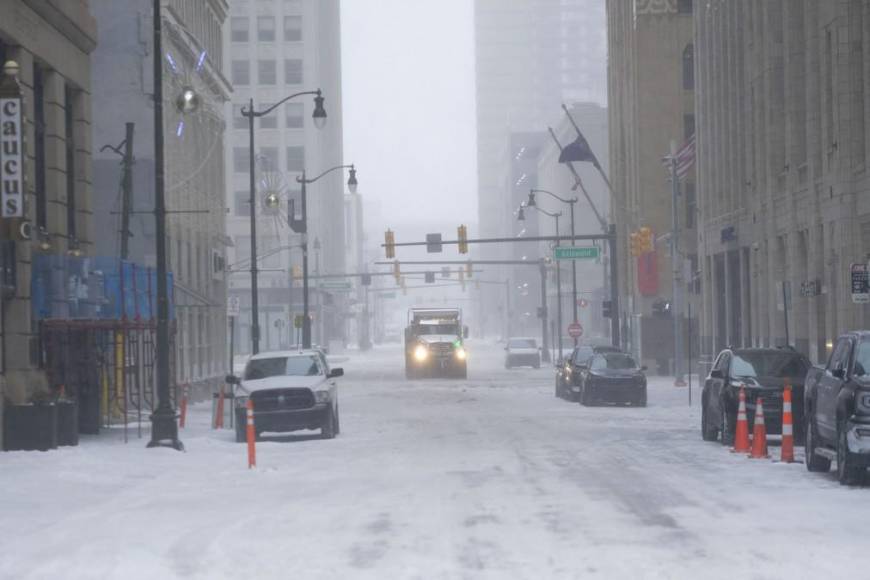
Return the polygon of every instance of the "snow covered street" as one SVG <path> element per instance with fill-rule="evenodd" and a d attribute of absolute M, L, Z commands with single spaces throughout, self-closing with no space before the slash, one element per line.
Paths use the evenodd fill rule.
<path fill-rule="evenodd" d="M 181 435 L 187 452 L 144 449 L 148 437 L 125 444 L 118 432 L 83 439 L 80 446 L 46 453 L 0 453 L 0 579 L 189 578 L 367 578 L 390 579 L 421 578 L 821 578 L 870 566 L 865 530 L 870 517 L 870 488 L 842 488 L 832 475 L 808 474 L 802 464 L 786 465 L 734 455 L 719 444 L 701 441 L 698 402 L 688 408 L 685 389 L 672 388 L 670 380 L 650 379 L 649 408 L 585 407 L 554 398 L 552 368 L 504 370 L 498 345 L 470 341 L 469 380 L 404 380 L 400 346 L 382 347 L 367 355 L 353 354 L 340 364 L 347 374 L 340 382 L 341 436 L 329 442 L 305 435 L 257 443 L 257 470 L 246 469 L 245 445 L 235 443 L 231 430 L 209 430 L 210 405 L 195 405 Z"/>

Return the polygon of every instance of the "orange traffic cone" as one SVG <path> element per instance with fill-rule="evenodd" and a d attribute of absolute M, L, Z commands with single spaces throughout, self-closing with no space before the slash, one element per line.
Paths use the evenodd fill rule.
<path fill-rule="evenodd" d="M 758 396 L 756 404 L 756 410 L 753 433 L 751 458 L 764 458 L 768 457 L 768 453 L 766 437 L 766 430 L 764 420 L 762 399 Z"/>
<path fill-rule="evenodd" d="M 249 469 L 256 467 L 256 446 L 255 448 L 256 436 L 254 414 L 254 406 L 253 401 L 249 398 L 246 405 L 246 435 L 248 451 L 248 465 Z"/>
<path fill-rule="evenodd" d="M 739 393 L 739 403 L 734 442 L 733 452 L 745 453 L 750 451 L 749 443 L 748 422 L 746 408 L 746 403 L 745 386 L 741 386 Z"/>
<path fill-rule="evenodd" d="M 787 382 L 784 387 L 783 398 L 782 432 L 781 455 L 781 462 L 790 463 L 794 462 L 794 446 L 793 427 L 792 404 L 792 388 Z"/>

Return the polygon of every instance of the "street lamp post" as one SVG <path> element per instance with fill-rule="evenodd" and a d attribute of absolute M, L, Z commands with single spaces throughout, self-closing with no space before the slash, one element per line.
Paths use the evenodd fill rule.
<path fill-rule="evenodd" d="M 252 295 L 251 300 L 252 314 L 251 325 L 252 353 L 256 355 L 259 351 L 260 334 L 259 317 L 257 247 L 256 212 L 255 138 L 255 130 L 254 119 L 270 113 L 279 106 L 294 98 L 309 95 L 314 95 L 315 106 L 312 116 L 316 128 L 321 129 L 325 126 L 327 115 L 323 105 L 324 100 L 320 90 L 295 93 L 285 98 L 263 111 L 255 111 L 252 97 L 247 107 L 242 107 L 241 113 L 243 117 L 247 117 L 249 122 L 249 140 L 250 156 L 249 160 L 250 182 L 250 226 L 251 248 L 251 277 Z"/>
<path fill-rule="evenodd" d="M 575 246 L 576 242 L 572 237 L 576 235 L 575 228 L 575 206 L 578 201 L 577 197 L 567 199 L 559 196 L 552 192 L 541 189 L 530 189 L 529 198 L 527 204 L 530 207 L 537 207 L 535 196 L 536 193 L 542 193 L 547 194 L 560 201 L 569 205 L 570 209 L 571 232 L 572 238 L 571 245 Z M 573 322 L 579 322 L 578 307 L 578 301 L 576 269 L 576 260 L 571 260 L 572 270 L 572 290 L 573 312 Z M 578 339 L 574 337 L 574 344 L 576 347 Z"/>
<path fill-rule="evenodd" d="M 330 168 L 312 179 L 307 179 L 304 170 L 301 176 L 296 178 L 297 182 L 301 184 L 301 219 L 298 223 L 293 215 L 289 216 L 292 229 L 302 235 L 303 275 L 303 326 L 302 330 L 303 348 L 307 349 L 311 348 L 311 327 L 309 309 L 308 249 L 307 226 L 307 185 L 315 182 L 334 171 L 345 169 L 349 169 L 349 178 L 347 184 L 351 194 L 356 192 L 358 184 L 354 164 L 341 165 Z"/>
<path fill-rule="evenodd" d="M 561 270 L 559 262 L 556 261 L 557 306 L 558 332 L 558 345 L 559 359 L 563 359 L 563 323 L 562 306 L 561 283 Z M 530 207 L 532 207 L 541 213 L 555 219 L 555 233 L 556 237 L 560 237 L 559 219 L 563 214 L 559 212 L 552 213 L 542 209 L 533 203 Z M 525 217 L 521 207 L 518 213 L 518 221 L 523 221 Z"/>

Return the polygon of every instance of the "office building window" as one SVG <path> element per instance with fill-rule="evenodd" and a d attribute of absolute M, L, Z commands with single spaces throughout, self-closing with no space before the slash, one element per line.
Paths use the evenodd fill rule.
<path fill-rule="evenodd" d="M 260 60 L 258 63 L 258 85 L 265 86 L 275 85 L 277 81 L 276 65 L 276 61 L 272 60 Z"/>
<path fill-rule="evenodd" d="M 249 21 L 248 17 L 231 17 L 231 42 L 249 42 Z"/>
<path fill-rule="evenodd" d="M 242 115 L 242 111 L 243 105 L 233 105 L 233 115 L 232 124 L 234 129 L 248 129 L 248 119 Z"/>
<path fill-rule="evenodd" d="M 687 139 L 691 137 L 695 132 L 695 114 L 684 114 L 684 138 Z"/>
<path fill-rule="evenodd" d="M 250 216 L 250 192 L 246 191 L 236 191 L 234 194 L 234 215 L 241 217 Z"/>
<path fill-rule="evenodd" d="M 303 64 L 301 59 L 287 59 L 285 62 L 285 83 L 289 85 L 295 85 L 302 84 L 303 80 Z"/>
<path fill-rule="evenodd" d="M 249 153 L 249 149 L 246 147 L 234 147 L 233 152 L 233 163 L 234 171 L 238 173 L 249 173 L 250 166 Z"/>
<path fill-rule="evenodd" d="M 678 0 L 678 13 L 689 14 L 693 13 L 693 0 Z"/>
<path fill-rule="evenodd" d="M 265 116 L 260 117 L 260 123 L 259 125 L 261 129 L 276 129 L 278 125 L 278 111 L 273 111 Z M 261 107 L 262 112 L 268 109 L 273 106 L 273 103 L 264 103 Z"/>
<path fill-rule="evenodd" d="M 300 103 L 288 103 L 284 105 L 286 124 L 286 128 L 303 128 L 304 124 L 304 105 Z"/>
<path fill-rule="evenodd" d="M 291 146 L 287 148 L 287 170 L 300 172 L 304 171 L 304 164 L 305 160 L 304 147 L 300 146 Z"/>
<path fill-rule="evenodd" d="M 273 16 L 258 16 L 257 20 L 258 34 L 258 40 L 261 42 L 275 42 L 275 20 Z"/>
<path fill-rule="evenodd" d="M 231 66 L 231 77 L 233 85 L 250 85 L 250 77 L 249 62 L 246 60 L 233 60 Z"/>
<path fill-rule="evenodd" d="M 284 42 L 296 42 L 302 40 L 302 17 L 297 15 L 288 15 L 284 17 Z"/>
<path fill-rule="evenodd" d="M 694 69 L 694 49 L 693 44 L 689 43 L 684 49 L 682 57 L 682 68 L 683 90 L 691 91 L 695 89 Z"/>
<path fill-rule="evenodd" d="M 284 7 L 286 13 L 302 14 L 302 0 L 284 0 Z"/>
<path fill-rule="evenodd" d="M 278 147 L 260 147 L 260 155 L 262 166 L 261 165 L 263 171 L 272 172 L 279 170 L 279 164 Z"/>

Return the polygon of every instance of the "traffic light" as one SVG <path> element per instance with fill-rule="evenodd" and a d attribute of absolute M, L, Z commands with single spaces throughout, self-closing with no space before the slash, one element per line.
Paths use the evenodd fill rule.
<path fill-rule="evenodd" d="M 457 230 L 458 234 L 458 248 L 460 254 L 464 254 L 468 253 L 467 234 L 467 227 L 464 225 L 460 225 Z"/>
<path fill-rule="evenodd" d="M 391 259 L 395 258 L 395 235 L 393 231 L 388 229 L 385 233 L 385 246 L 386 258 Z"/>
<path fill-rule="evenodd" d="M 404 277 L 400 277 L 400 283 L 403 293 L 403 295 L 407 296 L 407 290 L 406 281 Z"/>
<path fill-rule="evenodd" d="M 301 266 L 297 265 L 293 265 L 291 271 L 292 279 L 295 281 L 301 280 L 303 278 L 303 274 Z"/>
<path fill-rule="evenodd" d="M 458 275 L 462 291 L 465 292 L 466 288 L 465 275 L 465 271 L 459 268 Z"/>
<path fill-rule="evenodd" d="M 471 279 L 472 277 L 473 271 L 472 267 L 472 263 L 469 261 L 466 265 L 466 270 L 465 270 L 467 279 Z"/>
<path fill-rule="evenodd" d="M 605 318 L 613 318 L 612 305 L 612 301 L 608 300 L 602 301 L 602 316 Z"/>
<path fill-rule="evenodd" d="M 630 235 L 630 248 L 631 256 L 636 257 L 641 256 L 641 243 L 640 234 L 637 232 L 632 232 Z"/>
<path fill-rule="evenodd" d="M 640 228 L 639 232 L 638 232 L 640 240 L 640 254 L 645 254 L 654 251 L 654 243 L 653 234 L 652 230 L 648 227 L 645 226 Z"/>
<path fill-rule="evenodd" d="M 394 266 L 393 274 L 396 280 L 396 284 L 400 284 L 402 280 L 401 273 L 400 262 L 395 260 L 393 268 Z"/>

